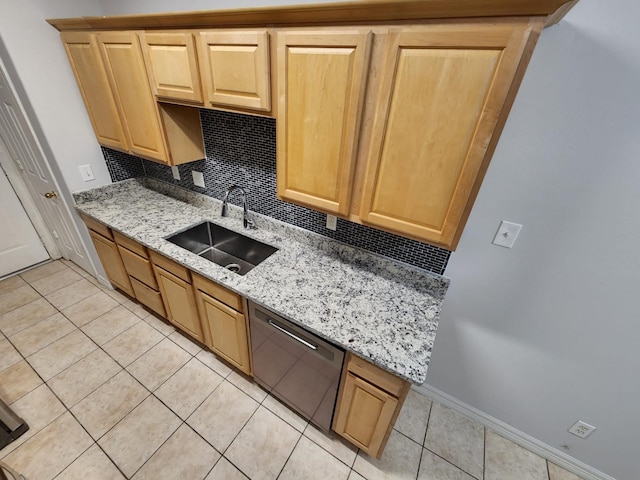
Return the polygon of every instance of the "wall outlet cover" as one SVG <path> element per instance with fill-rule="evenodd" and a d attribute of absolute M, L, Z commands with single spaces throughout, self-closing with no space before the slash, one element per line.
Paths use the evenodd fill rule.
<path fill-rule="evenodd" d="M 327 214 L 326 223 L 326 227 L 327 229 L 335 231 L 337 228 L 337 217 L 333 215 Z"/>
<path fill-rule="evenodd" d="M 193 184 L 198 187 L 205 188 L 205 185 L 203 173 L 194 170 L 192 173 Z"/>
<path fill-rule="evenodd" d="M 506 221 L 502 221 L 496 233 L 492 243 L 496 245 L 508 248 L 512 248 L 520 232 L 522 225 Z"/>
<path fill-rule="evenodd" d="M 585 438 L 589 436 L 597 428 L 582 421 L 577 421 L 573 426 L 568 429 L 568 433 L 569 432 L 581 438 Z"/>
<path fill-rule="evenodd" d="M 92 168 L 90 164 L 86 164 L 84 165 L 80 165 L 78 168 L 81 174 L 82 180 L 85 182 L 95 180 L 95 176 L 92 170 Z"/>

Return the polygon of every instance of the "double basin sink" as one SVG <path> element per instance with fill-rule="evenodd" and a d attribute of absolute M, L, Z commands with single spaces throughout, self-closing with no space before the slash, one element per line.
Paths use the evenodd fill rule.
<path fill-rule="evenodd" d="M 167 237 L 166 240 L 172 243 L 240 275 L 244 275 L 278 250 L 278 249 L 210 222 L 203 222 L 177 234 Z"/>

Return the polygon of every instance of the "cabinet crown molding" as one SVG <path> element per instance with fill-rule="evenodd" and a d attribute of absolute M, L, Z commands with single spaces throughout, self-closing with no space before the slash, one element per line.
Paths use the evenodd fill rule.
<path fill-rule="evenodd" d="M 48 19 L 47 22 L 60 31 L 87 30 L 163 29 L 245 27 L 268 26 L 299 26 L 402 22 L 435 19 L 518 16 L 547 16 L 546 26 L 556 24 L 579 0 L 368 0 L 362 1 L 329 3 L 204 11 L 132 15 L 106 16 Z"/>

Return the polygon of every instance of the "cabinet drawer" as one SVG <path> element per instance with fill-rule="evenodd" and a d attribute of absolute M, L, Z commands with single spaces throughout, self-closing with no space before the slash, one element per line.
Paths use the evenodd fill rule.
<path fill-rule="evenodd" d="M 188 269 L 165 257 L 152 251 L 148 253 L 150 253 L 150 257 L 153 263 L 158 266 L 178 277 L 188 283 L 192 283 Z"/>
<path fill-rule="evenodd" d="M 158 285 L 154 275 L 150 261 L 134 253 L 120 245 L 118 245 L 119 252 L 128 274 L 130 277 L 134 277 L 148 286 L 156 290 L 158 289 Z"/>
<path fill-rule="evenodd" d="M 130 276 L 130 280 L 137 299 L 138 301 L 163 317 L 166 318 L 166 313 L 160 293 L 150 288 L 146 285 L 136 279 Z"/>
<path fill-rule="evenodd" d="M 107 238 L 112 240 L 114 238 L 110 229 L 104 225 L 82 214 L 81 217 L 84 222 L 89 229 L 94 231 Z"/>
<path fill-rule="evenodd" d="M 137 254 L 146 259 L 150 258 L 149 257 L 145 248 L 145 247 L 140 244 L 134 240 L 118 232 L 114 231 L 113 233 L 115 241 L 120 245 Z"/>
<path fill-rule="evenodd" d="M 208 294 L 219 301 L 232 308 L 240 312 L 244 311 L 243 306 L 242 297 L 235 293 L 218 284 L 198 275 L 193 275 L 193 283 L 196 288 L 197 289 Z"/>
<path fill-rule="evenodd" d="M 401 396 L 403 392 L 409 388 L 408 382 L 352 354 L 348 354 L 347 361 L 347 370 L 357 376 L 362 378 L 395 396 Z"/>

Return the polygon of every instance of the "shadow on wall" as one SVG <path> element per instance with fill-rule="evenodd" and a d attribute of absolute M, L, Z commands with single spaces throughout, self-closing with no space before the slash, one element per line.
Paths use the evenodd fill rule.
<path fill-rule="evenodd" d="M 432 386 L 556 448 L 568 445 L 572 456 L 619 478 L 634 478 L 640 469 L 640 460 L 632 450 L 637 443 L 628 429 L 628 418 L 637 418 L 636 407 L 640 400 L 640 385 L 625 380 L 636 376 L 640 357 L 635 340 L 640 336 L 636 298 L 640 289 L 640 253 L 640 223 L 636 221 L 640 207 L 640 89 L 640 60 L 635 46 L 640 40 L 637 30 L 622 31 L 600 25 L 597 36 L 587 27 L 564 23 L 544 31 L 519 93 L 461 241 L 447 271 L 452 280 L 443 309 L 427 381 Z M 490 245 L 501 218 L 525 225 L 512 251 Z M 565 432 L 578 416 L 598 426 L 598 434 L 583 441 Z"/>

